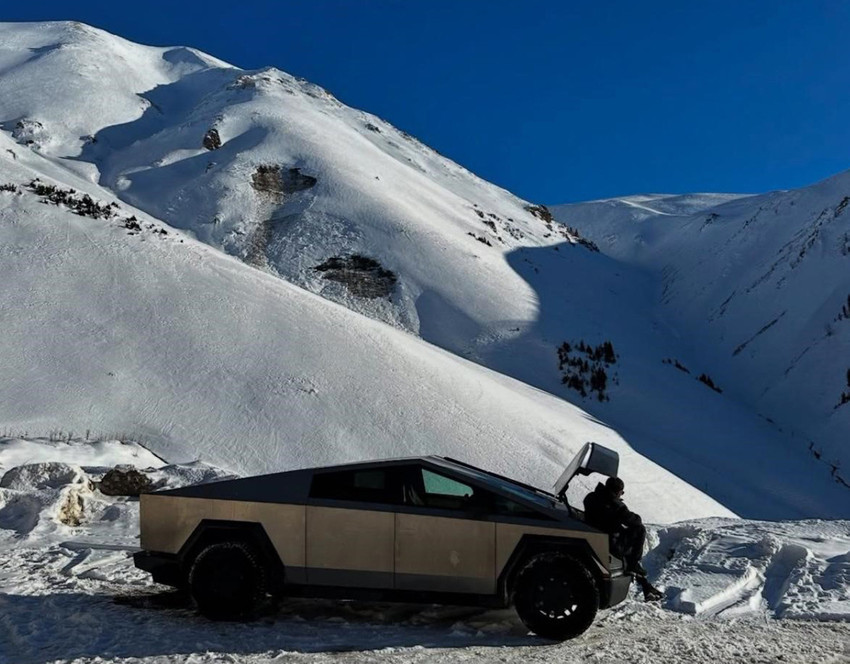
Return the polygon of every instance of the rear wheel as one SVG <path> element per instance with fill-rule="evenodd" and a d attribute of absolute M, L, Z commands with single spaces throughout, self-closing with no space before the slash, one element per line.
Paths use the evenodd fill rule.
<path fill-rule="evenodd" d="M 188 577 L 189 590 L 201 614 L 213 620 L 230 620 L 249 619 L 255 616 L 266 594 L 266 571 L 258 554 L 248 543 L 234 541 L 228 541 L 209 545 L 202 549 L 191 566 Z"/>
<path fill-rule="evenodd" d="M 580 635 L 592 624 L 599 606 L 599 590 L 590 572 L 582 562 L 569 554 L 545 553 L 532 557 L 520 571 L 515 583 L 514 601 L 516 610 L 523 623 L 533 632 L 542 637 L 555 640 L 566 640 Z"/>

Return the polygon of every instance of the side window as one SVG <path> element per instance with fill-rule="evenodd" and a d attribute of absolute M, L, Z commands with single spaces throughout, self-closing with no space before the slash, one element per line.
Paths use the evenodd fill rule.
<path fill-rule="evenodd" d="M 408 467 L 406 471 L 406 479 L 403 493 L 405 505 L 439 509 L 462 511 L 531 519 L 549 520 L 545 515 L 511 499 L 422 467 Z"/>
<path fill-rule="evenodd" d="M 433 496 L 444 496 L 467 497 L 472 496 L 473 492 L 472 487 L 455 480 L 430 471 L 426 469 L 422 469 L 422 476 L 426 495 Z"/>
<path fill-rule="evenodd" d="M 387 504 L 399 504 L 401 495 L 400 489 L 394 490 L 394 483 L 390 474 L 385 469 L 371 469 L 365 470 L 319 473 L 315 474 L 313 478 L 310 493 L 311 498 Z"/>
<path fill-rule="evenodd" d="M 441 474 L 417 466 L 408 476 L 408 481 L 404 492 L 405 504 L 439 509 L 454 510 L 466 510 L 475 509 L 482 501 L 486 502 L 489 494 L 470 485 Z"/>

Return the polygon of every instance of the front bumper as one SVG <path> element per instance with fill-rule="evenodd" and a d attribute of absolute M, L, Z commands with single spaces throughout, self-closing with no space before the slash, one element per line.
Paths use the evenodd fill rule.
<path fill-rule="evenodd" d="M 150 573 L 156 583 L 177 587 L 185 586 L 186 576 L 177 556 L 172 554 L 144 551 L 137 551 L 133 556 L 135 566 Z"/>
<path fill-rule="evenodd" d="M 600 608 L 610 608 L 624 601 L 628 595 L 632 580 L 632 576 L 628 574 L 614 574 L 606 582 L 607 592 L 601 599 Z"/>

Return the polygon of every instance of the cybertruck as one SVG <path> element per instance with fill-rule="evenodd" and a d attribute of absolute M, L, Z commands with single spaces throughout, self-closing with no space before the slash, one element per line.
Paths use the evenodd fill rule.
<path fill-rule="evenodd" d="M 162 491 L 141 495 L 141 550 L 134 555 L 136 566 L 151 573 L 155 582 L 188 589 L 201 613 L 212 619 L 248 619 L 269 596 L 303 596 L 506 607 L 513 604 L 522 622 L 539 636 L 560 641 L 579 635 L 590 626 L 598 609 L 614 606 L 627 597 L 631 578 L 609 550 L 609 536 L 583 523 L 583 513 L 567 504 L 566 491 L 573 476 L 595 472 L 616 477 L 619 460 L 617 452 L 589 442 L 569 465 L 550 493 L 451 458 L 430 456 L 297 470 Z"/>

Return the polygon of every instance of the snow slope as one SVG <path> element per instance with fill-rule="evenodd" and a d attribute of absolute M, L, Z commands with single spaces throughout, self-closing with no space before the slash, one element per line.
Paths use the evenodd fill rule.
<path fill-rule="evenodd" d="M 796 435 L 838 480 L 850 485 L 850 404 L 850 325 L 850 214 L 846 210 L 850 197 L 850 171 L 805 188 L 737 198 L 708 195 L 676 197 L 690 202 L 683 207 L 665 208 L 668 198 L 646 199 L 636 213 L 634 197 L 556 207 L 554 213 L 563 221 L 577 226 L 609 255 L 623 263 L 649 271 L 656 277 L 658 311 L 676 328 L 683 341 L 683 351 L 731 397 Z"/>
<path fill-rule="evenodd" d="M 40 173 L 49 162 L 60 182 L 74 173 L 109 190 L 91 189 L 102 198 L 113 195 L 272 275 L 277 275 L 361 313 L 409 331 L 445 349 L 575 403 L 618 432 L 629 445 L 741 515 L 764 518 L 849 515 L 850 505 L 833 484 L 829 469 L 810 457 L 807 440 L 782 432 L 728 395 L 719 395 L 661 363 L 664 358 L 688 356 L 689 342 L 652 310 L 654 282 L 641 271 L 597 253 L 566 227 L 548 220 L 543 211 L 482 180 L 374 116 L 346 107 L 319 87 L 274 69 L 246 72 L 189 49 L 141 47 L 78 23 L 0 24 L 0 123 L 19 144 L 5 147 L 22 161 L 38 154 L 43 160 L 29 164 Z M 611 339 L 619 357 L 608 381 L 608 403 L 563 387 L 556 349 L 564 342 L 598 344 Z M 644 196 L 633 205 L 662 207 L 668 213 L 694 210 L 717 201 Z M 315 269 L 359 254 L 378 262 L 371 271 Z M 160 399 L 184 399 L 174 387 L 161 393 Z M 52 90 L 49 101 L 32 90 Z"/>
<path fill-rule="evenodd" d="M 22 118 L 43 125 L 31 146 L 48 156 L 71 157 L 95 179 L 128 201 L 174 226 L 190 230 L 203 240 L 298 283 L 415 331 L 419 330 L 418 309 L 464 312 L 473 327 L 508 318 L 522 320 L 533 317 L 533 293 L 505 264 L 502 251 L 489 250 L 467 232 L 509 248 L 520 238 L 553 244 L 552 230 L 522 207 L 525 202 L 467 172 L 376 117 L 344 106 L 323 89 L 274 69 L 246 73 L 189 49 L 141 47 L 80 23 L 4 24 L 0 28 L 8 54 L 0 63 L 0 119 L 10 132 Z M 314 268 L 332 255 L 356 253 L 371 255 L 402 276 L 390 302 L 358 300 L 339 284 L 324 279 Z M 256 191 L 251 183 L 259 165 L 297 170 L 318 180 L 313 188 L 291 192 Z M 202 146 L 204 135 L 215 128 L 223 145 L 212 152 Z M 80 143 L 82 133 L 96 140 Z M 454 278 L 446 285 L 447 270 Z"/>
<path fill-rule="evenodd" d="M 0 421 L 13 431 L 45 434 L 53 430 L 121 433 L 137 437 L 169 462 L 201 460 L 241 474 L 369 458 L 444 452 L 548 487 L 585 440 L 597 440 L 621 451 L 624 475 L 636 486 L 635 507 L 659 522 L 730 512 L 632 450 L 617 434 L 568 403 L 459 358 L 413 337 L 311 294 L 172 231 L 158 232 L 160 225 L 137 211 L 119 206 L 110 220 L 81 217 L 63 206 L 44 204 L 39 196 L 23 187 L 18 193 L 0 192 L 0 258 L 7 274 L 0 287 L 4 381 L 0 385 Z M 99 191 L 31 153 L 14 160 L 0 156 L 0 181 L 26 182 L 54 171 L 80 191 Z M 142 224 L 139 231 L 126 228 L 125 221 L 133 213 Z M 11 142 L 0 134 L 0 149 Z"/>
<path fill-rule="evenodd" d="M 226 67 L 225 63 L 192 49 L 182 48 L 165 49 L 139 45 L 77 22 L 3 24 L 0 45 L 0 68 L 6 89 L 15 89 L 15 94 L 4 94 L 0 105 L 3 129 L 15 132 L 17 122 L 30 120 L 17 130 L 17 137 L 23 142 L 30 140 L 41 150 L 54 155 L 74 155 L 101 129 L 142 115 L 151 104 L 134 93 L 178 80 L 182 76 L 211 67 Z M 52 72 L 46 81 L 44 71 Z"/>

